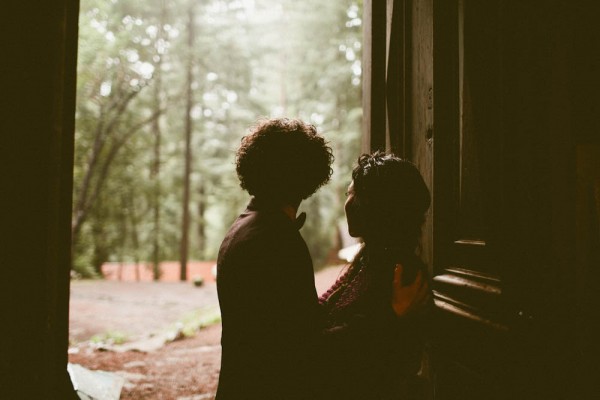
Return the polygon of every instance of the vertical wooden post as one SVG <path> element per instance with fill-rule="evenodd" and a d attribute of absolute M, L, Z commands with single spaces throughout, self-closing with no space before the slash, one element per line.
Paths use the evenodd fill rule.
<path fill-rule="evenodd" d="M 386 79 L 387 132 L 387 149 L 395 154 L 404 158 L 410 159 L 411 155 L 410 126 L 410 85 L 411 57 L 410 26 L 407 22 L 410 17 L 410 7 L 406 0 L 388 0 L 387 12 L 388 40 Z"/>
<path fill-rule="evenodd" d="M 0 264 L 2 268 L 0 295 L 2 326 L 0 345 L 0 399 L 77 399 L 67 373 L 69 287 L 71 260 L 70 250 L 73 152 L 78 12 L 78 0 L 49 0 L 32 7 L 25 2 L 3 3 L 3 22 L 0 34 L 3 52 L 3 65 L 0 80 L 0 100 L 2 116 L 0 120 L 0 169 L 2 222 L 0 226 Z"/>
<path fill-rule="evenodd" d="M 386 150 L 386 45 L 386 1 L 365 0 L 364 5 L 363 74 L 363 140 L 362 151 Z"/>

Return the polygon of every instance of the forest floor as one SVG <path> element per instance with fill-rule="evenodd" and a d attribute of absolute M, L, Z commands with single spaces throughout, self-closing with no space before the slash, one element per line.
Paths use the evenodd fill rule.
<path fill-rule="evenodd" d="M 191 400 L 214 399 L 218 378 L 221 352 L 220 343 L 221 326 L 218 320 L 218 303 L 215 283 L 209 283 L 197 288 L 190 283 L 156 282 L 87 281 L 73 281 L 71 285 L 69 362 L 92 370 L 109 371 L 124 379 L 121 395 L 122 400 L 156 399 L 165 400 Z M 317 291 L 320 295 L 335 281 L 340 271 L 340 266 L 323 269 L 315 274 Z"/>

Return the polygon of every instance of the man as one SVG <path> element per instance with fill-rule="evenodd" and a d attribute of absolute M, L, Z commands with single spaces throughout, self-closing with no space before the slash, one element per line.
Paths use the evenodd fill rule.
<path fill-rule="evenodd" d="M 242 188 L 253 196 L 247 208 L 233 224 L 222 243 L 217 262 L 217 286 L 222 317 L 222 358 L 217 400 L 242 399 L 314 399 L 317 393 L 318 339 L 323 323 L 315 288 L 312 261 L 306 245 L 299 232 L 306 216 L 295 217 L 301 202 L 330 180 L 333 157 L 331 149 L 313 126 L 294 119 L 272 119 L 260 122 L 249 135 L 245 136 L 236 154 L 236 169 Z"/>

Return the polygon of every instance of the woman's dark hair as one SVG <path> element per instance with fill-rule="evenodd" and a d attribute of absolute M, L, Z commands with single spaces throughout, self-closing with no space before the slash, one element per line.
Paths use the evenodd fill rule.
<path fill-rule="evenodd" d="M 241 144 L 236 154 L 236 169 L 240 182 L 241 187 L 256 197 L 273 202 L 295 202 L 308 198 L 319 188 L 328 182 L 332 173 L 331 165 L 334 158 L 331 149 L 324 138 L 318 134 L 315 127 L 296 119 L 279 118 L 275 119 L 260 120 L 250 133 L 242 138 Z"/>
<path fill-rule="evenodd" d="M 357 213 L 362 221 L 363 237 L 365 244 L 355 258 L 350 267 L 350 271 L 360 269 L 360 265 L 368 265 L 372 272 L 380 272 L 379 276 L 385 282 L 389 282 L 389 275 L 397 263 L 402 263 L 404 267 L 403 282 L 407 284 L 414 281 L 418 269 L 426 273 L 425 266 L 415 253 L 420 239 L 422 226 L 431 201 L 429 191 L 419 171 L 415 165 L 392 154 L 377 152 L 372 154 L 364 154 L 359 157 L 357 166 L 353 170 L 352 175 L 356 200 Z"/>
<path fill-rule="evenodd" d="M 355 195 L 358 200 L 359 213 L 365 229 L 364 238 L 385 246 L 403 246 L 412 251 L 417 246 L 426 212 L 430 205 L 430 193 L 419 171 L 415 165 L 394 155 L 381 152 L 370 154 L 364 154 L 359 157 L 357 166 L 353 169 L 352 174 Z"/>

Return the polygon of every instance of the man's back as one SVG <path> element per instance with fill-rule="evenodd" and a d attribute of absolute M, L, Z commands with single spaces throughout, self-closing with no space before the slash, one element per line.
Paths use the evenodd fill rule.
<path fill-rule="evenodd" d="M 295 223 L 279 209 L 263 204 L 253 199 L 247 209 L 234 223 L 222 243 L 218 259 L 217 283 L 223 324 L 221 373 L 217 395 L 217 399 L 256 398 L 311 398 L 310 392 L 315 379 L 317 338 L 322 323 L 314 281 L 314 275 L 310 255 Z"/>

